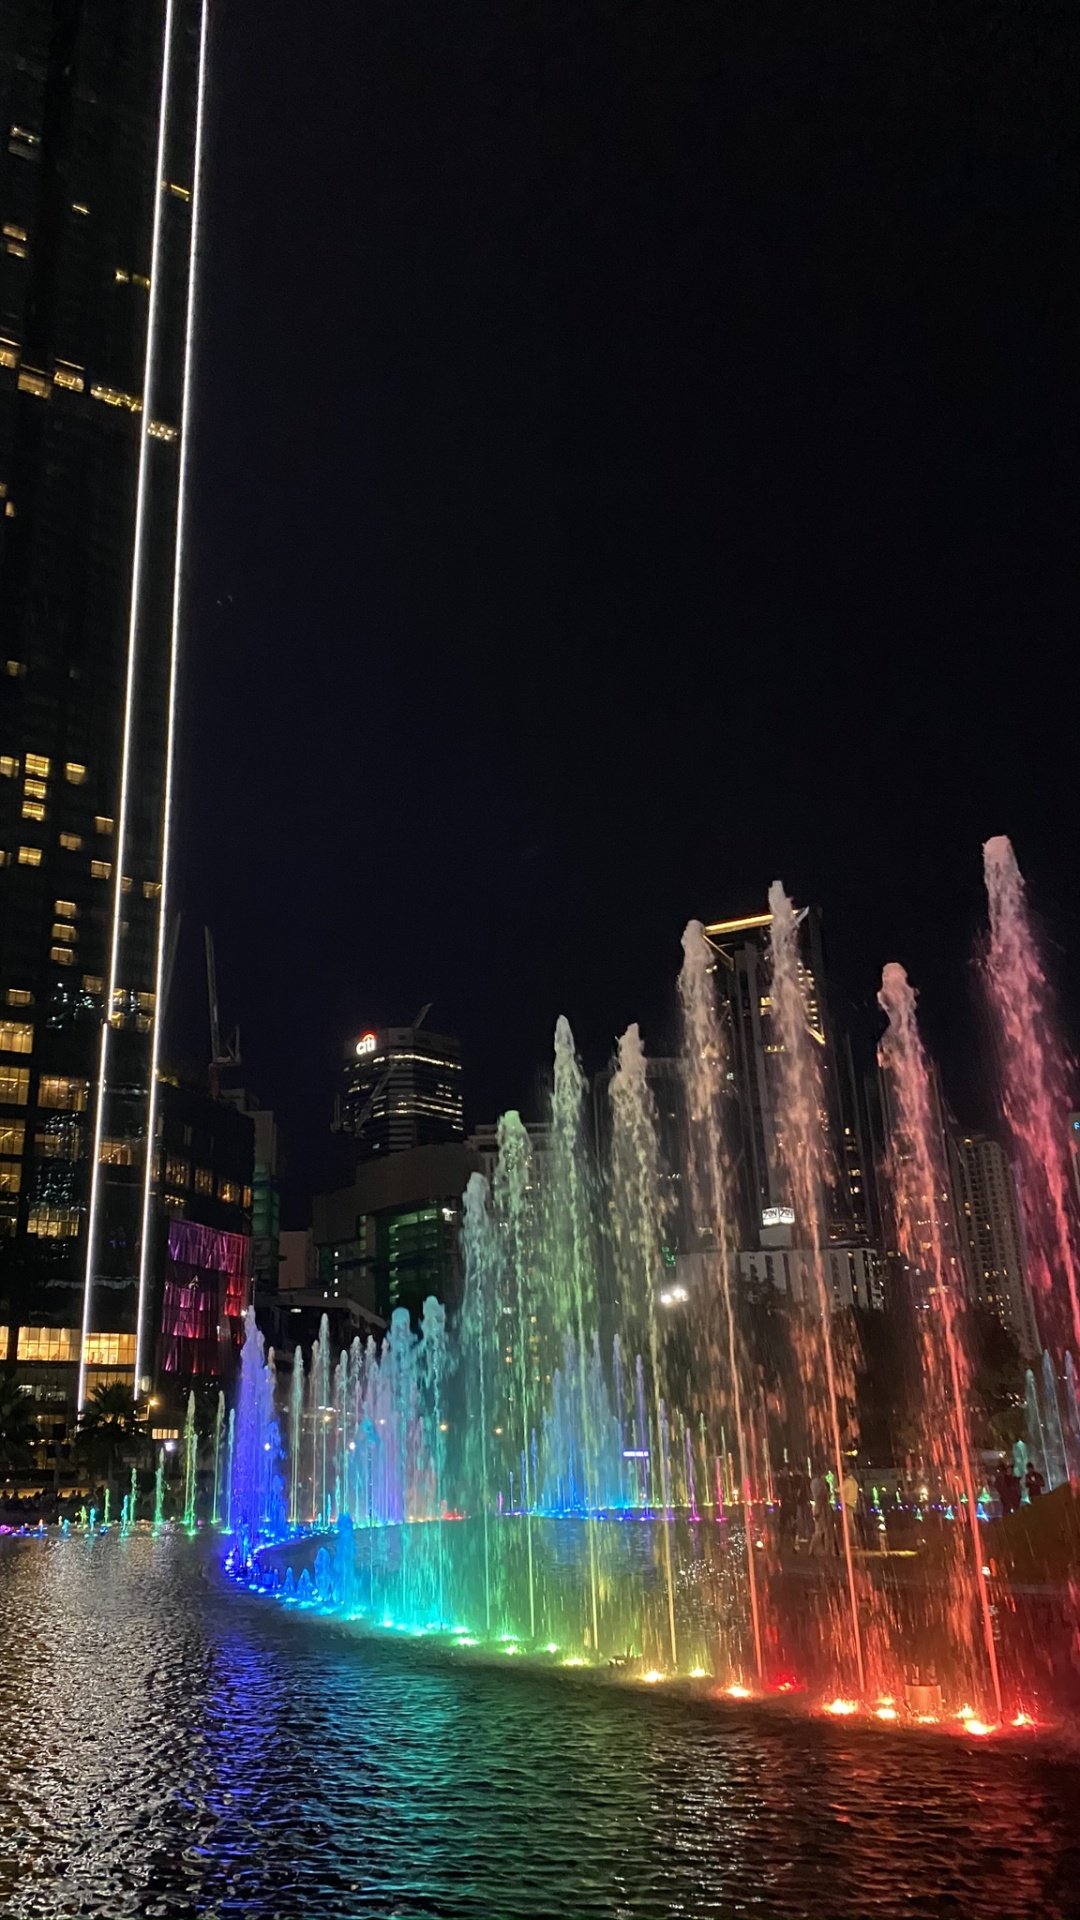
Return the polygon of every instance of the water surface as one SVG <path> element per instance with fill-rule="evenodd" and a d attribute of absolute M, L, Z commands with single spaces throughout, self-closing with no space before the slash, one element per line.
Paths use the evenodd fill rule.
<path fill-rule="evenodd" d="M 448 1662 L 407 1644 L 364 1640 L 226 1585 L 202 1541 L 109 1536 L 0 1543 L 0 1912 L 4 1915 L 212 1915 L 340 1917 L 433 1916 L 443 1920 L 587 1920 L 755 1915 L 850 1920 L 863 1916 L 1080 1916 L 1080 1767 L 1045 1750 L 867 1732 L 548 1676 Z"/>

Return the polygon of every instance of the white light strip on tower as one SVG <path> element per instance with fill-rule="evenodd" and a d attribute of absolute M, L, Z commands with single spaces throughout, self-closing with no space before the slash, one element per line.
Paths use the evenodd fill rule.
<path fill-rule="evenodd" d="M 152 1269 L 152 1221 L 153 1173 L 158 1105 L 158 1079 L 162 1025 L 165 1011 L 163 1002 L 174 782 L 174 759 L 187 500 L 193 381 L 196 289 L 200 226 L 202 154 L 209 28 L 210 0 L 202 0 L 200 32 L 181 413 L 176 530 L 172 599 L 166 763 L 161 852 L 161 884 L 157 936 L 146 1155 L 143 1184 L 135 1360 L 135 1394 L 143 1371 L 147 1301 Z"/>
<path fill-rule="evenodd" d="M 148 317 L 143 382 L 127 660 L 120 791 L 117 827 L 109 979 L 101 1041 L 93 1143 L 77 1403 L 80 1412 L 86 1401 L 87 1348 L 92 1314 L 93 1273 L 97 1244 L 101 1194 L 100 1154 L 104 1123 L 110 1043 L 119 962 L 135 687 L 151 443 L 148 429 L 155 416 L 153 386 L 155 351 L 165 278 L 160 269 L 173 29 L 174 0 L 166 0 L 155 178 Z"/>

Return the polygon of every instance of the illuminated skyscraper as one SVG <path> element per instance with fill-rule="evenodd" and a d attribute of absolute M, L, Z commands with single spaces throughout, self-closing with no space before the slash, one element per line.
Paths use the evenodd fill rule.
<path fill-rule="evenodd" d="M 356 1162 L 401 1152 L 417 1147 L 452 1143 L 464 1139 L 461 1051 L 457 1039 L 426 1031 L 419 1022 L 408 1028 L 369 1030 L 345 1045 L 344 1083 L 339 1105 L 340 1130 L 351 1138 Z"/>
<path fill-rule="evenodd" d="M 55 1347 L 76 1364 L 78 1401 L 105 1375 L 141 1385 L 153 1373 L 152 1266 L 158 1056 L 168 856 L 207 27 L 207 0 L 5 0 L 0 19 L 0 903 L 0 1319 L 23 1360 Z"/>

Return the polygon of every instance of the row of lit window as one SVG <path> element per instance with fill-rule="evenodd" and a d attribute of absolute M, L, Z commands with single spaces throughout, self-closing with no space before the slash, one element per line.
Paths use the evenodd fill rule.
<path fill-rule="evenodd" d="M 43 852 L 42 848 L 23 844 L 16 849 L 16 864 L 25 866 L 38 867 L 42 864 Z M 90 877 L 97 880 L 107 880 L 112 877 L 113 867 L 111 862 L 93 858 L 89 865 Z M 79 851 L 84 843 L 80 836 L 62 833 L 59 837 L 60 845 L 68 850 Z M 156 899 L 161 893 L 160 882 L 144 881 L 142 885 L 143 898 Z M 135 883 L 133 877 L 125 875 L 122 879 L 121 890 L 125 895 L 133 891 Z M 0 848 L 0 866 L 10 864 L 10 854 Z"/>
<path fill-rule="evenodd" d="M 21 768 L 18 756 L 0 755 L 0 776 L 11 778 L 19 777 L 20 771 L 39 780 L 48 780 L 51 772 L 51 760 L 48 756 L 27 752 Z M 64 778 L 70 784 L 83 785 L 87 777 L 87 766 L 69 761 L 64 763 Z M 26 669 L 20 662 L 6 661 L 5 665 L 8 676 L 19 677 Z"/>
<path fill-rule="evenodd" d="M 86 1080 L 57 1075 L 42 1075 L 39 1084 L 37 1103 L 39 1107 L 65 1111 L 80 1112 L 86 1109 L 88 1084 Z M 29 1095 L 29 1068 L 0 1065 L 0 1104 L 26 1106 Z"/>
<path fill-rule="evenodd" d="M 31 1363 L 78 1363 L 82 1349 L 82 1334 L 77 1328 L 19 1327 L 16 1360 Z M 85 1355 L 88 1366 L 134 1367 L 136 1338 L 133 1333 L 91 1333 L 86 1336 Z M 7 1359 L 10 1342 L 10 1328 L 0 1326 L 0 1354 Z"/>

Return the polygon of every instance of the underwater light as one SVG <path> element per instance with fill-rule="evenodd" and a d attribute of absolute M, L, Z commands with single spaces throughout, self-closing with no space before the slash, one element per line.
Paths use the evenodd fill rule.
<path fill-rule="evenodd" d="M 966 1731 L 970 1734 L 979 1737 L 988 1736 L 993 1730 L 992 1726 L 972 1715 L 962 1717 L 962 1722 Z"/>
<path fill-rule="evenodd" d="M 559 1646 L 555 1643 L 549 1643 L 545 1646 L 544 1651 L 549 1654 L 554 1654 L 559 1652 Z"/>
<path fill-rule="evenodd" d="M 1011 1721 L 1011 1725 L 1015 1727 L 1027 1727 L 1035 1725 L 1034 1717 L 1030 1714 L 1023 1710 L 1018 1710 L 1016 1714 Z"/>
<path fill-rule="evenodd" d="M 699 1666 L 690 1670 L 690 1677 L 697 1679 L 708 1677 L 707 1670 Z"/>
<path fill-rule="evenodd" d="M 751 1690 L 742 1684 L 731 1684 L 726 1690 L 729 1697 L 737 1699 L 747 1699 L 752 1697 Z"/>
<path fill-rule="evenodd" d="M 858 1702 L 838 1697 L 824 1704 L 824 1711 L 838 1717 L 844 1717 L 854 1715 L 858 1710 Z"/>
<path fill-rule="evenodd" d="M 643 1673 L 641 1677 L 644 1682 L 648 1684 L 656 1684 L 665 1680 L 667 1676 L 661 1671 L 654 1669 L 650 1669 Z"/>
<path fill-rule="evenodd" d="M 875 1716 L 880 1720 L 886 1722 L 892 1722 L 897 1720 L 898 1716 L 896 1708 L 890 1705 L 882 1705 L 875 1708 Z"/>
<path fill-rule="evenodd" d="M 581 1656 L 571 1656 L 564 1659 L 563 1663 L 564 1667 L 573 1668 L 580 1668 L 586 1666 L 586 1661 Z"/>

